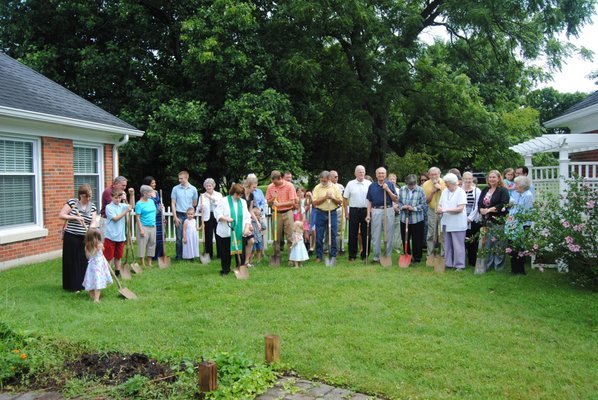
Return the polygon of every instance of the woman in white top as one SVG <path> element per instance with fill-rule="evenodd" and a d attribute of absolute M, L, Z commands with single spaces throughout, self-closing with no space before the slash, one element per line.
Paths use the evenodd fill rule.
<path fill-rule="evenodd" d="M 237 268 L 240 266 L 239 262 L 243 256 L 243 244 L 242 246 L 243 237 L 251 235 L 251 220 L 246 201 L 240 197 L 244 194 L 243 186 L 238 183 L 234 183 L 229 191 L 229 195 L 220 200 L 215 210 L 214 215 L 218 223 L 216 227 L 216 240 L 221 261 L 221 275 L 226 275 L 230 273 L 231 255 L 236 257 Z"/>
<path fill-rule="evenodd" d="M 468 264 L 471 266 L 475 266 L 477 258 L 478 244 L 478 240 L 477 235 L 481 227 L 479 210 L 478 209 L 478 201 L 480 197 L 481 190 L 473 184 L 473 175 L 470 171 L 463 174 L 462 187 L 466 194 L 467 201 L 466 208 L 468 227 L 466 234 L 466 240 L 465 244 L 467 255 Z"/>
<path fill-rule="evenodd" d="M 198 204 L 196 212 L 200 214 L 204 222 L 204 250 L 206 254 L 209 254 L 210 258 L 213 258 L 213 236 L 216 230 L 217 221 L 214 215 L 217 206 L 223 197 L 222 194 L 214 190 L 216 186 L 215 181 L 211 178 L 209 178 L 204 181 L 203 185 L 206 190 L 206 192 L 200 195 L 200 200 Z M 218 249 L 216 253 L 220 253 Z"/>
<path fill-rule="evenodd" d="M 466 210 L 467 198 L 464 190 L 458 186 L 458 179 L 455 174 L 449 173 L 443 179 L 446 185 L 446 189 L 442 192 L 437 209 L 437 213 L 442 215 L 441 221 L 444 241 L 445 257 L 445 264 L 447 268 L 455 268 L 462 271 L 465 267 L 465 236 L 468 224 Z"/>

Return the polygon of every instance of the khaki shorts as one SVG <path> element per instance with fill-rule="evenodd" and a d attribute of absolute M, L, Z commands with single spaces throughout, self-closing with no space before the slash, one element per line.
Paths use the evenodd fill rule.
<path fill-rule="evenodd" d="M 144 236 L 140 236 L 139 231 L 137 237 L 138 253 L 138 257 L 152 257 L 155 255 L 156 245 L 156 227 L 143 226 Z"/>

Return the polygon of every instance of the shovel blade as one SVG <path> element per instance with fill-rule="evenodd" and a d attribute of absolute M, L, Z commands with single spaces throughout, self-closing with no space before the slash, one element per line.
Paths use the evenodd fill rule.
<path fill-rule="evenodd" d="M 435 259 L 434 267 L 434 271 L 438 273 L 443 273 L 445 270 L 445 258 L 440 256 L 436 256 Z"/>
<path fill-rule="evenodd" d="M 390 267 L 392 264 L 392 260 L 391 256 L 380 256 L 380 263 L 382 267 Z"/>
<path fill-rule="evenodd" d="M 142 272 L 142 270 L 138 263 L 131 263 L 130 266 L 131 270 L 136 274 L 141 274 Z"/>
<path fill-rule="evenodd" d="M 270 256 L 269 257 L 269 265 L 273 267 L 280 267 L 280 256 L 272 255 Z"/>
<path fill-rule="evenodd" d="M 164 269 L 169 267 L 171 263 L 171 260 L 169 256 L 161 256 L 163 257 L 158 257 L 158 264 L 160 269 Z"/>
<path fill-rule="evenodd" d="M 474 269 L 474 274 L 482 274 L 486 272 L 486 258 L 482 258 L 478 257 L 476 261 L 475 270 Z"/>
<path fill-rule="evenodd" d="M 138 297 L 129 289 L 124 287 L 120 287 L 122 288 L 119 288 L 119 294 L 123 297 L 128 300 L 136 299 Z"/>
<path fill-rule="evenodd" d="M 436 257 L 435 255 L 431 255 L 427 257 L 426 262 L 426 266 L 430 267 L 434 267 L 435 263 L 435 259 Z"/>
<path fill-rule="evenodd" d="M 399 266 L 403 268 L 407 268 L 411 264 L 412 258 L 413 257 L 409 254 L 404 254 L 399 257 Z"/>
<path fill-rule="evenodd" d="M 129 265 L 127 264 L 125 264 L 121 266 L 121 271 L 120 269 L 122 279 L 124 280 L 128 280 L 132 279 L 131 270 Z"/>
<path fill-rule="evenodd" d="M 325 260 L 325 265 L 328 266 L 335 266 L 336 264 L 336 257 L 326 257 Z"/>
<path fill-rule="evenodd" d="M 209 264 L 211 261 L 210 255 L 206 253 L 207 254 L 201 254 L 200 257 L 200 262 L 204 265 Z"/>
<path fill-rule="evenodd" d="M 234 273 L 236 278 L 240 280 L 247 280 L 249 277 L 249 271 L 247 266 L 246 265 L 242 265 L 239 267 L 234 269 Z"/>

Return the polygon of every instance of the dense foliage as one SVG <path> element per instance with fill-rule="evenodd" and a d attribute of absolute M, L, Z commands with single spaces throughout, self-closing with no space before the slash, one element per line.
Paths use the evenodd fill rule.
<path fill-rule="evenodd" d="M 541 133 L 537 110 L 552 106 L 524 98 L 534 83 L 545 78 L 546 73 L 525 63 L 544 55 L 549 64 L 558 67 L 567 56 L 580 49 L 559 41 L 560 34 L 575 35 L 594 13 L 595 0 L 555 1 L 527 1 L 385 0 L 344 2 L 313 0 L 290 0 L 286 2 L 229 0 L 197 0 L 178 2 L 116 0 L 107 3 L 94 0 L 6 0 L 0 4 L 0 49 L 148 133 L 125 146 L 122 169 L 134 182 L 150 172 L 166 185 L 175 182 L 174 172 L 184 167 L 192 171 L 192 181 L 211 176 L 221 181 L 236 179 L 250 171 L 264 178 L 272 168 L 292 169 L 296 175 L 333 167 L 346 177 L 359 162 L 371 169 L 385 163 L 387 155 L 429 154 L 440 167 L 502 168 L 520 161 L 507 147 Z M 442 29 L 447 39 L 429 45 L 422 39 L 434 29 Z"/>

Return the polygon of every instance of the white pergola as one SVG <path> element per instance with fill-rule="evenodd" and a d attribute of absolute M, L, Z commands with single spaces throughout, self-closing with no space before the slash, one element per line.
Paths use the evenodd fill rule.
<path fill-rule="evenodd" d="M 548 128 L 566 127 L 570 129 L 571 134 L 546 134 L 509 148 L 523 156 L 527 167 L 532 171 L 532 156 L 537 153 L 558 152 L 559 156 L 558 174 L 555 178 L 559 179 L 559 189 L 562 194 L 566 187 L 565 180 L 571 177 L 571 163 L 569 155 L 573 153 L 598 150 L 598 132 L 598 117 L 598 92 L 594 92 L 583 101 L 578 104 L 581 108 L 548 121 L 544 125 Z M 598 160 L 584 164 L 583 173 L 596 181 L 596 167 Z"/>

